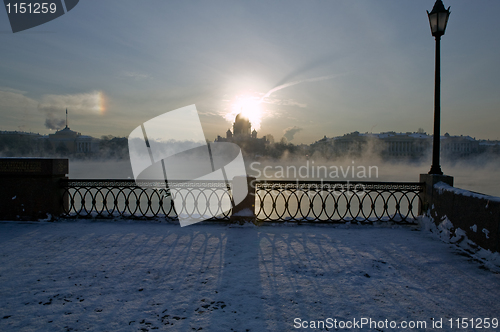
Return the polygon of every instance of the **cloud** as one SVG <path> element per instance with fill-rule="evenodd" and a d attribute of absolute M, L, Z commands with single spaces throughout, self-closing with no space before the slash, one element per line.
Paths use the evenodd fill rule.
<path fill-rule="evenodd" d="M 200 115 L 207 116 L 212 116 L 216 117 L 221 116 L 221 113 L 219 112 L 213 111 L 207 110 L 209 111 L 202 111 L 198 110 L 198 114 Z"/>
<path fill-rule="evenodd" d="M 137 80 L 142 80 L 149 79 L 150 77 L 150 75 L 145 74 L 137 72 L 132 72 L 126 71 L 122 73 L 122 75 L 123 77 L 132 79 Z"/>
<path fill-rule="evenodd" d="M 8 88 L 0 87 L 0 107 L 4 110 L 8 108 L 22 108 L 31 107 L 37 104 L 35 100 L 25 96 L 25 92 L 13 89 Z"/>
<path fill-rule="evenodd" d="M 63 119 L 58 119 L 52 114 L 48 114 L 45 121 L 45 127 L 49 129 L 56 130 L 58 130 L 65 126 L 65 120 Z"/>
<path fill-rule="evenodd" d="M 306 79 L 299 80 L 280 85 L 268 91 L 262 98 L 263 99 L 269 97 L 275 92 L 295 85 L 303 83 L 316 82 L 320 81 L 327 80 L 334 78 L 339 75 L 328 75 L 330 76 L 325 76 L 317 77 Z"/>
<path fill-rule="evenodd" d="M 96 91 L 89 93 L 76 94 L 68 95 L 46 95 L 42 97 L 41 101 L 38 105 L 38 110 L 46 115 L 45 126 L 49 129 L 59 129 L 63 127 L 65 123 L 64 117 L 66 108 L 67 109 L 72 112 L 80 113 L 101 114 L 104 112 L 104 98 L 102 92 Z"/>
<path fill-rule="evenodd" d="M 264 100 L 263 99 L 263 103 L 281 106 L 293 106 L 301 108 L 307 108 L 307 104 L 303 103 L 301 103 L 292 99 L 287 99 L 269 98 L 269 97 Z"/>
<path fill-rule="evenodd" d="M 44 95 L 39 105 L 39 109 L 43 111 L 45 109 L 58 109 L 63 111 L 67 108 L 77 112 L 86 113 L 100 113 L 102 106 L 102 93 L 98 91 L 95 91 L 90 93 L 59 95 Z"/>
<path fill-rule="evenodd" d="M 0 92 L 8 92 L 20 95 L 24 95 L 28 92 L 20 90 L 8 87 L 3 86 L 1 87 L 0 88 Z"/>
<path fill-rule="evenodd" d="M 313 60 L 301 66 L 284 77 L 275 86 L 279 86 L 283 85 L 292 79 L 315 68 L 323 66 L 331 63 L 335 60 L 338 60 L 338 57 L 333 54 L 328 54 Z"/>
<path fill-rule="evenodd" d="M 284 136 L 289 142 L 293 140 L 295 135 L 301 131 L 302 131 L 302 128 L 295 126 L 287 128 L 284 131 Z"/>
<path fill-rule="evenodd" d="M 2 130 L 13 130 L 39 132 L 43 131 L 43 124 L 45 119 L 42 114 L 36 109 L 39 101 L 33 98 L 29 97 L 25 91 L 4 87 L 0 87 L 0 113 Z"/>

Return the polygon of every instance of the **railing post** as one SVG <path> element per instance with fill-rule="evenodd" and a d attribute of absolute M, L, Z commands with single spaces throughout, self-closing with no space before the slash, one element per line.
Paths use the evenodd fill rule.
<path fill-rule="evenodd" d="M 256 219 L 255 210 L 255 206 L 256 178 L 248 176 L 237 176 L 233 178 L 233 189 L 232 187 L 233 194 L 233 198 L 236 198 L 238 192 L 247 192 L 247 194 L 240 203 L 235 205 L 232 210 L 232 214 L 230 218 L 231 221 L 241 223 L 250 222 L 254 223 Z"/>
<path fill-rule="evenodd" d="M 453 187 L 453 177 L 451 176 L 435 174 L 420 174 L 420 182 L 425 183 L 425 188 L 422 199 L 419 203 L 419 215 L 425 214 L 432 206 L 434 197 L 433 196 L 434 191 L 433 189 L 435 184 L 439 182 L 443 182 Z"/>
<path fill-rule="evenodd" d="M 50 219 L 64 214 L 64 189 L 60 184 L 60 179 L 67 179 L 68 167 L 68 159 L 21 158 L 0 158 L 0 220 L 21 220 L 36 221 L 42 219 Z"/>

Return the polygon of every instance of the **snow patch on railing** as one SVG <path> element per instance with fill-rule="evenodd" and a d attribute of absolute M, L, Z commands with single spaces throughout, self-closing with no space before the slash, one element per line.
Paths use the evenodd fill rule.
<path fill-rule="evenodd" d="M 487 209 L 488 207 L 488 203 L 491 202 L 500 202 L 500 197 L 493 196 L 477 193 L 467 190 L 453 187 L 443 182 L 439 182 L 434 185 L 434 189 L 436 189 L 439 194 L 443 194 L 446 190 L 446 192 L 451 192 L 455 194 L 470 197 L 481 199 L 483 199 L 487 201 L 486 206 Z"/>
<path fill-rule="evenodd" d="M 255 216 L 254 212 L 250 209 L 248 208 L 246 208 L 232 214 L 232 216 L 243 217 L 255 217 Z"/>

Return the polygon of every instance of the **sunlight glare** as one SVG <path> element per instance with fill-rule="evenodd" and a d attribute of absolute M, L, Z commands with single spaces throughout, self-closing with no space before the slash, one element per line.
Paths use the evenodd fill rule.
<path fill-rule="evenodd" d="M 228 113 L 224 116 L 226 120 L 230 122 L 234 122 L 236 115 L 241 114 L 247 118 L 248 118 L 252 125 L 252 129 L 259 130 L 260 128 L 263 113 L 261 103 L 261 99 L 258 97 L 254 97 L 247 95 L 238 95 L 231 104 L 230 108 Z"/>

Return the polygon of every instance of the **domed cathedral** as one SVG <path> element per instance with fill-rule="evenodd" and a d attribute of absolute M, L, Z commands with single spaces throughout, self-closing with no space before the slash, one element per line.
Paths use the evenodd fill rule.
<path fill-rule="evenodd" d="M 235 137 L 248 137 L 250 136 L 251 124 L 248 118 L 241 114 L 241 113 L 236 116 L 235 121 L 233 125 L 233 133 Z"/>
<path fill-rule="evenodd" d="M 251 153 L 259 154 L 264 152 L 265 146 L 268 142 L 265 136 L 261 138 L 257 138 L 257 131 L 254 129 L 252 132 L 251 121 L 241 113 L 237 115 L 233 124 L 233 132 L 229 128 L 226 133 L 226 137 L 217 136 L 216 142 L 232 142 L 237 144 L 241 147 L 244 152 Z"/>

